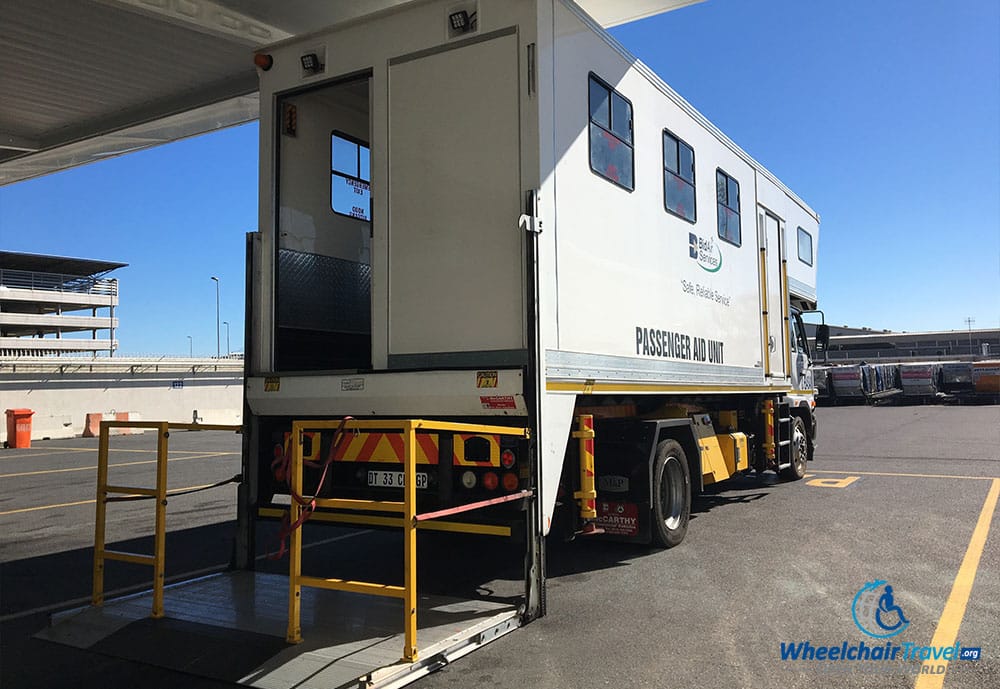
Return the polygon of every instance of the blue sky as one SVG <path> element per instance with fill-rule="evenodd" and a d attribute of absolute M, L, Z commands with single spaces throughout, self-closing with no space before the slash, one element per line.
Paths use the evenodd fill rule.
<path fill-rule="evenodd" d="M 947 2 L 887 0 L 822 3 L 787 0 L 713 0 L 612 30 L 614 36 L 821 214 L 818 297 L 829 323 L 901 330 L 964 329 L 967 315 L 976 318 L 976 327 L 1000 327 L 1000 4 L 989 0 Z M 122 286 L 120 344 L 122 354 L 187 354 L 191 334 L 196 355 L 215 353 L 215 286 L 209 276 L 221 277 L 222 319 L 230 321 L 232 350 L 243 349 L 244 233 L 256 228 L 257 125 L 251 124 L 0 188 L 0 249 L 117 260 L 131 265 L 115 273 Z"/>

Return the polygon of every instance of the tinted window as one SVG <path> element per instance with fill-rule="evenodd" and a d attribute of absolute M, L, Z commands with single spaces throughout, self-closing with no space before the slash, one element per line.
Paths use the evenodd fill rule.
<path fill-rule="evenodd" d="M 606 129 L 610 129 L 610 109 L 609 104 L 610 94 L 608 89 L 602 84 L 591 78 L 590 83 L 589 97 L 590 101 L 590 120 L 600 125 Z"/>
<path fill-rule="evenodd" d="M 717 170 L 718 234 L 722 239 L 737 246 L 741 246 L 741 236 L 739 202 L 739 183 L 721 169 Z"/>
<path fill-rule="evenodd" d="M 679 165 L 679 175 L 693 184 L 695 179 L 694 174 L 694 156 L 693 149 L 683 142 L 680 142 L 679 151 L 680 164 Z"/>
<path fill-rule="evenodd" d="M 663 140 L 663 145 L 664 165 L 665 169 L 678 174 L 678 142 L 673 136 L 664 131 Z"/>
<path fill-rule="evenodd" d="M 618 94 L 613 92 L 612 97 L 612 133 L 621 140 L 632 144 L 632 112 L 631 105 L 623 98 Z"/>
<path fill-rule="evenodd" d="M 618 139 L 612 134 L 592 124 L 590 128 L 591 167 L 594 171 L 612 181 L 630 190 L 634 188 L 632 176 L 633 164 L 633 153 L 632 148 Z"/>
<path fill-rule="evenodd" d="M 667 131 L 663 131 L 664 173 L 664 204 L 667 211 L 694 223 L 696 218 L 694 175 L 694 153 L 690 146 Z"/>
<path fill-rule="evenodd" d="M 590 117 L 589 132 L 590 166 L 594 172 L 630 191 L 634 188 L 633 172 L 634 166 L 634 154 L 632 146 L 632 106 L 627 100 L 599 79 L 591 76 L 589 80 L 589 107 Z"/>

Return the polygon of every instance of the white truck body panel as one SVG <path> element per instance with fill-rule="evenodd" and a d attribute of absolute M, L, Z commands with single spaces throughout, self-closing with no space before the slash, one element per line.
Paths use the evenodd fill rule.
<path fill-rule="evenodd" d="M 399 372 L 391 375 L 364 373 L 254 377 L 247 378 L 247 399 L 255 415 L 285 416 L 291 413 L 306 416 L 414 415 L 414 409 L 421 409 L 424 416 L 526 416 L 528 412 L 524 400 L 524 378 L 522 370 L 496 370 L 495 386 L 487 388 L 480 387 L 476 371 Z"/>

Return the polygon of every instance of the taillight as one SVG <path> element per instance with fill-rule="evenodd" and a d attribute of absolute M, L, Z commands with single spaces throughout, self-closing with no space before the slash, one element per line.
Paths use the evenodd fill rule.
<path fill-rule="evenodd" d="M 482 478 L 482 483 L 484 488 L 491 491 L 496 489 L 499 484 L 499 478 L 495 472 L 486 472 Z"/>
<path fill-rule="evenodd" d="M 503 479 L 503 486 L 505 491 L 510 492 L 517 490 L 519 482 L 517 475 L 511 472 L 509 472 L 504 474 Z"/>
<path fill-rule="evenodd" d="M 508 470 L 512 468 L 516 462 L 516 455 L 512 450 L 508 449 L 503 451 L 500 458 L 501 464 L 503 468 Z"/>
<path fill-rule="evenodd" d="M 461 476 L 461 480 L 463 487 L 467 489 L 471 489 L 475 487 L 477 480 L 475 473 L 471 471 L 465 471 Z"/>

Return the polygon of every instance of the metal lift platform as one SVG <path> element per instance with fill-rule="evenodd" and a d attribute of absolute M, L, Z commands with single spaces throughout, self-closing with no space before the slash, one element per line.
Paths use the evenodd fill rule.
<path fill-rule="evenodd" d="M 87 650 L 191 674 L 268 689 L 339 689 L 343 687 L 384 688 L 404 686 L 520 626 L 520 617 L 514 604 L 484 599 L 468 600 L 436 595 L 418 595 L 420 650 L 415 662 L 401 661 L 403 600 L 307 587 L 302 590 L 302 644 L 286 643 L 289 585 L 287 576 L 240 570 L 225 572 L 169 586 L 164 589 L 164 617 L 157 619 L 149 617 L 153 591 L 105 601 L 103 606 L 83 608 L 55 615 L 50 626 L 35 637 Z"/>

